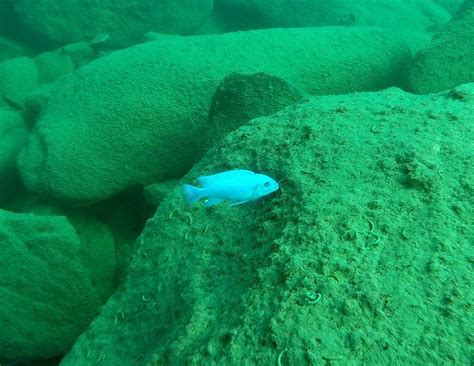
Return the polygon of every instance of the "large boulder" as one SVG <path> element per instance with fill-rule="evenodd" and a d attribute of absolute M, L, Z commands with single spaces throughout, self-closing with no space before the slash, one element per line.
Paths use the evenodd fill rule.
<path fill-rule="evenodd" d="M 435 3 L 441 6 L 447 10 L 452 14 L 456 13 L 456 12 L 462 4 L 465 1 L 463 0 L 434 0 Z"/>
<path fill-rule="evenodd" d="M 27 57 L 19 57 L 5 61 L 0 62 L 0 105 L 8 106 L 20 110 L 24 108 L 26 99 L 38 86 L 38 70 L 34 61 Z"/>
<path fill-rule="evenodd" d="M 17 155 L 24 146 L 26 142 L 28 134 L 25 124 L 20 113 L 9 108 L 0 107 L 0 205 L 10 199 L 19 190 L 20 182 L 17 171 L 16 162 Z"/>
<path fill-rule="evenodd" d="M 42 112 L 26 147 L 19 156 L 20 170 L 25 183 L 30 190 L 65 200 L 87 202 L 101 200 L 132 186 L 148 184 L 182 176 L 202 155 L 208 147 L 205 136 L 209 133 L 208 115 L 214 92 L 223 78 L 233 72 L 249 73 L 264 72 L 277 76 L 302 91 L 313 94 L 341 93 L 362 90 L 375 90 L 403 82 L 404 68 L 411 60 L 410 52 L 403 43 L 393 39 L 383 31 L 371 28 L 356 29 L 340 28 L 279 29 L 193 37 L 162 36 L 160 40 L 113 53 L 91 63 L 58 81 L 46 107 Z"/>
<path fill-rule="evenodd" d="M 335 360 L 342 364 L 467 364 L 471 361 L 469 320 L 472 300 L 471 278 L 474 201 L 473 141 L 474 83 L 441 95 L 416 96 L 394 88 L 381 92 L 309 98 L 308 102 L 287 108 L 270 117 L 259 118 L 238 129 L 209 151 L 180 183 L 192 183 L 198 176 L 233 168 L 247 168 L 268 174 L 280 181 L 281 191 L 253 204 L 234 206 L 223 204 L 209 209 L 200 205 L 186 207 L 178 186 L 162 203 L 142 233 L 125 283 L 112 297 L 62 362 L 62 366 L 90 364 L 99 360 L 105 365 L 152 364 L 218 364 L 227 365 L 266 364 L 323 364 Z"/>
<path fill-rule="evenodd" d="M 52 83 L 60 77 L 70 72 L 74 71 L 74 64 L 70 56 L 61 50 L 58 50 L 53 52 L 46 52 L 42 53 L 34 58 L 35 63 L 38 69 L 38 75 L 40 83 Z"/>
<path fill-rule="evenodd" d="M 277 77 L 263 73 L 245 75 L 238 73 L 233 73 L 222 80 L 213 97 L 209 113 L 209 122 L 211 133 L 209 137 L 213 143 L 212 138 L 217 139 L 236 129 L 250 120 L 254 118 L 273 114 L 287 106 L 301 102 L 304 98 L 304 94 L 281 79 Z"/>
<path fill-rule="evenodd" d="M 435 92 L 450 88 L 460 84 L 474 81 L 474 0 L 466 0 L 449 24 L 438 33 L 428 47 L 417 54 L 411 68 L 409 79 L 411 90 L 417 93 L 424 93 Z"/>
<path fill-rule="evenodd" d="M 36 42 L 42 41 L 46 43 L 62 46 L 68 43 L 94 39 L 103 35 L 110 35 L 109 44 L 117 46 L 126 46 L 142 40 L 145 33 L 151 31 L 174 34 L 180 34 L 187 33 L 202 22 L 212 9 L 214 0 L 197 0 L 187 1 L 185 5 L 178 0 L 141 0 L 131 2 L 127 0 L 108 0 L 94 1 L 72 0 L 16 0 L 12 3 L 24 28 Z"/>
<path fill-rule="evenodd" d="M 0 62 L 10 59 L 23 56 L 29 56 L 33 54 L 32 50 L 29 49 L 24 45 L 16 41 L 0 35 Z M 0 7 L 0 12 L 2 11 Z"/>
<path fill-rule="evenodd" d="M 246 12 L 257 22 L 261 22 L 259 26 L 275 27 L 279 26 L 288 27 L 307 26 L 347 25 L 368 26 L 380 26 L 395 29 L 399 29 L 405 26 L 420 30 L 432 25 L 440 24 L 449 19 L 449 15 L 441 7 L 431 0 L 415 0 L 408 3 L 402 0 L 301 0 L 294 2 L 284 0 L 216 0 L 216 6 Z"/>
<path fill-rule="evenodd" d="M 402 38 L 407 42 L 413 50 L 417 50 L 424 45 L 429 42 L 431 35 L 429 31 L 436 29 L 450 19 L 450 15 L 447 10 L 430 0 L 415 0 L 411 1 L 399 0 L 300 0 L 296 1 L 280 0 L 216 0 L 215 11 L 220 19 L 224 29 L 251 29 L 281 27 L 306 27 L 344 25 L 349 26 L 376 26 L 391 30 L 393 34 Z"/>
<path fill-rule="evenodd" d="M 97 314 L 101 305 L 111 293 L 115 268 L 115 254 L 112 234 L 105 225 L 94 219 L 85 219 L 73 218 L 74 227 L 65 216 L 48 215 L 28 213 L 16 213 L 0 210 L 0 236 L 1 240 L 0 265 L 2 269 L 0 275 L 0 323 L 2 327 L 0 334 L 0 360 L 33 359 L 43 359 L 58 356 L 67 351 L 77 337 Z"/>

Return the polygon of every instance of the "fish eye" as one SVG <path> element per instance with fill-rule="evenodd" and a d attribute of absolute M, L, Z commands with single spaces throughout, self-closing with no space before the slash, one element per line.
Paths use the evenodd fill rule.
<path fill-rule="evenodd" d="M 272 184 L 268 181 L 266 181 L 264 184 L 265 187 L 268 187 Z"/>

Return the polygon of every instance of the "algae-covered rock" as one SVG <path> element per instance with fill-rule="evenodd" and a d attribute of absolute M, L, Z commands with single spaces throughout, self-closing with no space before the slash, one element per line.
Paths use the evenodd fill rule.
<path fill-rule="evenodd" d="M 400 0 L 300 0 L 296 1 L 280 0 L 216 0 L 215 11 L 223 24 L 225 28 L 234 30 L 282 27 L 305 27 L 341 25 L 350 26 L 375 26 L 391 30 L 393 34 L 405 40 L 412 50 L 417 50 L 429 42 L 431 35 L 426 30 L 436 29 L 450 19 L 450 14 L 444 8 L 430 0 L 414 0 L 410 1 Z"/>
<path fill-rule="evenodd" d="M 25 144 L 28 135 L 25 124 L 20 113 L 9 108 L 0 107 L 0 204 L 13 197 L 20 188 L 21 184 L 16 167 L 16 159 L 18 154 Z"/>
<path fill-rule="evenodd" d="M 99 307 L 105 299 L 106 292 L 110 293 L 110 288 L 104 289 L 110 269 L 108 263 L 114 263 L 113 250 L 107 253 L 101 252 L 99 248 L 103 241 L 102 229 L 96 231 L 92 242 L 88 234 L 83 238 L 64 216 L 47 216 L 25 213 L 14 213 L 0 210 L 0 235 L 1 239 L 0 264 L 0 323 L 2 327 L 0 334 L 0 360 L 49 358 L 62 354 L 67 351 L 74 341 L 98 312 Z"/>
<path fill-rule="evenodd" d="M 261 73 L 246 75 L 234 73 L 225 78 L 218 87 L 213 97 L 209 115 L 210 132 L 212 133 L 211 138 L 219 138 L 236 129 L 250 120 L 254 118 L 273 114 L 287 106 L 300 102 L 304 98 L 304 94 L 293 86 L 289 85 L 286 81 L 272 75 Z"/>
<path fill-rule="evenodd" d="M 12 3 L 24 28 L 38 42 L 39 40 L 61 46 L 70 42 L 88 41 L 102 34 L 108 34 L 110 38 L 110 43 L 119 46 L 128 46 L 141 40 L 144 33 L 151 31 L 174 34 L 185 34 L 201 23 L 204 18 L 212 10 L 213 0 L 198 0 L 188 1 L 184 3 L 178 0 L 143 0 L 132 2 L 125 0 L 105 0 L 89 2 L 80 0 L 16 0 Z"/>
<path fill-rule="evenodd" d="M 436 92 L 453 87 L 460 84 L 474 81 L 474 0 L 466 0 L 449 24 L 438 33 L 428 47 L 417 54 L 411 68 L 409 79 L 410 88 L 417 93 L 423 93 Z"/>
<path fill-rule="evenodd" d="M 247 168 L 268 174 L 280 182 L 281 190 L 253 204 L 234 206 L 224 204 L 208 209 L 201 206 L 187 207 L 178 188 L 161 203 L 153 219 L 149 220 L 141 236 L 125 283 L 112 297 L 62 362 L 63 366 L 93 363 L 102 356 L 104 365 L 147 364 L 173 364 L 272 365 L 278 362 L 297 365 L 322 364 L 334 359 L 343 364 L 470 364 L 469 340 L 472 326 L 468 325 L 472 300 L 470 277 L 474 207 L 473 139 L 474 83 L 441 95 L 415 96 L 394 88 L 380 92 L 309 98 L 307 102 L 287 108 L 273 116 L 256 119 L 232 133 L 208 152 L 181 182 L 191 183 L 199 176 L 234 168 Z"/>
<path fill-rule="evenodd" d="M 26 127 L 20 113 L 11 109 L 3 107 L 0 110 L 0 181 L 7 179 L 7 174 L 16 166 L 16 156 L 23 147 L 26 141 L 27 135 Z"/>
<path fill-rule="evenodd" d="M 155 183 L 151 184 L 144 187 L 144 198 L 146 203 L 154 207 L 158 207 L 165 197 L 176 187 L 179 180 L 175 179 L 164 181 L 165 182 Z"/>
<path fill-rule="evenodd" d="M 117 264 L 114 239 L 113 234 L 109 227 L 99 220 L 93 217 L 89 217 L 85 215 L 77 214 L 68 216 L 69 220 L 74 227 L 81 242 L 81 261 L 88 274 L 91 284 L 100 298 L 101 302 L 105 302 L 109 297 L 114 289 L 115 285 L 114 279 L 116 271 Z"/>
<path fill-rule="evenodd" d="M 215 0 L 219 6 L 226 6 L 238 11 L 239 9 L 244 10 L 250 15 L 254 15 L 253 19 L 263 22 L 259 26 L 279 27 L 318 26 L 336 25 L 379 26 L 384 28 L 399 29 L 405 26 L 422 30 L 433 24 L 441 24 L 449 19 L 449 15 L 439 6 L 435 2 L 428 0 L 415 0 L 408 3 L 402 0 L 301 0 L 297 2 L 291 2 L 284 0 Z"/>
<path fill-rule="evenodd" d="M 462 4 L 463 4 L 464 0 L 434 0 L 435 3 L 441 6 L 447 10 L 452 14 L 454 14 L 459 8 Z"/>
<path fill-rule="evenodd" d="M 96 57 L 95 52 L 90 43 L 83 41 L 84 42 L 79 42 L 66 45 L 60 49 L 62 53 L 69 56 L 73 62 L 76 67 L 79 67 L 91 61 Z"/>
<path fill-rule="evenodd" d="M 25 122 L 29 129 L 32 129 L 36 122 L 41 112 L 47 104 L 51 94 L 54 84 L 41 84 L 28 97 L 25 102 L 25 106 L 24 108 L 23 115 Z"/>
<path fill-rule="evenodd" d="M 193 37 L 163 36 L 161 40 L 118 51 L 97 60 L 58 81 L 46 107 L 40 117 L 26 147 L 20 155 L 19 164 L 24 182 L 30 190 L 66 200 L 87 202 L 101 200 L 132 186 L 148 184 L 182 176 L 207 149 L 205 136 L 209 133 L 208 114 L 214 92 L 222 79 L 233 72 L 250 73 L 265 72 L 280 78 L 304 92 L 315 94 L 338 93 L 360 90 L 375 90 L 400 83 L 405 65 L 410 61 L 410 53 L 406 46 L 380 30 L 370 28 L 354 29 L 340 28 L 279 29 Z"/>
<path fill-rule="evenodd" d="M 29 56 L 32 54 L 32 50 L 20 43 L 16 41 L 0 35 L 0 62 L 6 60 L 23 56 Z M 0 6 L 0 13 L 2 10 Z"/>
<path fill-rule="evenodd" d="M 26 57 L 19 57 L 5 61 L 0 62 L 0 105 L 8 105 L 16 109 L 23 109 L 26 98 L 34 91 L 38 84 L 38 70 L 33 60 Z"/>
<path fill-rule="evenodd" d="M 91 212 L 69 211 L 33 196 L 24 195 L 23 200 L 19 200 L 12 206 L 12 211 L 22 213 L 40 215 L 44 217 L 52 217 L 56 216 L 65 217 L 73 227 L 76 234 L 80 241 L 80 255 L 79 259 L 87 273 L 92 286 L 103 303 L 112 294 L 115 284 L 115 277 L 117 266 L 114 238 L 112 231 L 107 224 L 100 220 Z"/>
<path fill-rule="evenodd" d="M 46 52 L 42 53 L 36 57 L 34 59 L 38 69 L 39 79 L 39 83 L 49 83 L 53 82 L 62 76 L 73 71 L 74 69 L 74 65 L 72 59 L 66 54 L 59 50 L 52 52 Z"/>

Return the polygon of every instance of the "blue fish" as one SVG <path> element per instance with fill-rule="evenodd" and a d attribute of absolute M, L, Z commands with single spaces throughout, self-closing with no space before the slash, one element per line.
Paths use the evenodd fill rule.
<path fill-rule="evenodd" d="M 236 205 L 255 200 L 278 190 L 280 186 L 275 180 L 264 174 L 258 174 L 248 170 L 232 170 L 208 176 L 202 176 L 198 178 L 198 182 L 203 187 L 196 187 L 185 183 L 182 188 L 182 193 L 185 200 L 189 205 L 201 199 L 206 199 L 205 206 L 210 207 L 225 201 L 229 201 L 232 205 Z"/>

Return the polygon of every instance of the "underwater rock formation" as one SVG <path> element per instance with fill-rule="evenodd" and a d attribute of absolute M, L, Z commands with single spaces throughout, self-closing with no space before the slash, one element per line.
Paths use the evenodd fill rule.
<path fill-rule="evenodd" d="M 431 35 L 429 30 L 438 28 L 450 19 L 450 15 L 447 10 L 430 0 L 332 0 L 300 0 L 296 1 L 280 0 L 216 0 L 215 13 L 218 23 L 228 27 L 225 31 L 232 30 L 289 27 L 342 26 L 374 26 L 389 30 L 395 35 L 401 38 L 409 45 L 412 50 L 416 51 L 429 42 Z"/>
<path fill-rule="evenodd" d="M 29 139 L 29 143 L 19 156 L 19 167 L 26 186 L 32 191 L 74 202 L 88 202 L 102 200 L 134 185 L 144 185 L 182 176 L 199 159 L 209 146 L 205 143 L 205 136 L 209 131 L 208 114 L 214 92 L 223 78 L 233 72 L 249 73 L 264 72 L 277 76 L 304 92 L 312 94 L 341 93 L 364 90 L 375 90 L 403 83 L 403 70 L 412 58 L 406 45 L 378 29 L 332 28 L 279 29 L 193 37 L 164 36 L 159 40 L 112 53 L 93 62 L 59 80 Z"/>
<path fill-rule="evenodd" d="M 337 25 L 376 26 L 400 30 L 403 26 L 421 30 L 436 24 L 441 24 L 449 19 L 448 13 L 435 2 L 428 0 L 416 0 L 408 2 L 401 0 L 366 0 L 362 1 L 346 0 L 300 0 L 296 2 L 291 2 L 284 0 L 216 0 L 217 6 L 227 7 L 235 12 L 243 11 L 252 19 L 258 20 L 262 23 L 254 25 L 261 27 L 303 27 Z"/>
<path fill-rule="evenodd" d="M 85 218 L 77 216 L 68 218 L 56 215 L 39 215 L 32 213 L 16 213 L 0 210 L 0 234 L 2 245 L 0 256 L 0 323 L 2 327 L 0 334 L 0 360 L 31 359 L 43 359 L 61 355 L 68 350 L 77 337 L 97 314 L 101 305 L 108 297 L 112 291 L 115 271 L 115 259 L 114 242 L 110 230 L 98 220 Z"/>
<path fill-rule="evenodd" d="M 201 206 L 186 207 L 178 187 L 165 198 L 141 235 L 127 278 L 62 362 L 63 366 L 99 363 L 106 365 L 207 364 L 236 365 L 271 365 L 290 360 L 294 365 L 322 364 L 329 360 L 339 360 L 341 364 L 469 364 L 471 355 L 466 344 L 470 336 L 469 326 L 471 282 L 468 271 L 472 245 L 474 208 L 473 140 L 474 84 L 467 84 L 440 95 L 418 96 L 393 88 L 381 92 L 315 97 L 301 104 L 289 107 L 272 116 L 255 119 L 232 133 L 208 152 L 182 181 L 189 183 L 199 176 L 234 168 L 246 168 L 269 174 L 279 181 L 282 190 L 256 203 L 238 206 L 221 205 L 208 209 Z"/>
<path fill-rule="evenodd" d="M 213 97 L 209 113 L 210 139 L 218 139 L 254 118 L 274 114 L 285 107 L 302 101 L 304 97 L 304 93 L 287 83 L 286 81 L 272 75 L 264 73 L 260 73 L 245 75 L 238 73 L 233 73 L 224 79 L 219 85 Z"/>
<path fill-rule="evenodd" d="M 22 44 L 10 39 L 0 35 L 0 62 L 10 59 L 23 56 L 30 56 L 32 53 L 32 51 Z M 1 7 L 0 10 L 1 13 Z"/>
<path fill-rule="evenodd" d="M 36 65 L 33 60 L 27 57 L 19 57 L 5 61 L 0 62 L 0 106 L 6 105 L 18 110 L 23 110 L 27 97 L 38 87 L 38 70 Z"/>
<path fill-rule="evenodd" d="M 6 200 L 11 199 L 14 194 L 18 189 L 20 182 L 16 167 L 16 158 L 18 153 L 24 146 L 26 142 L 28 133 L 20 112 L 11 109 L 6 107 L 0 107 L 0 204 Z"/>
<path fill-rule="evenodd" d="M 189 32 L 203 21 L 212 9 L 214 0 L 195 0 L 186 2 L 186 7 L 180 0 L 141 0 L 137 2 L 131 2 L 127 0 L 105 0 L 88 2 L 80 0 L 59 1 L 55 0 L 14 0 L 12 4 L 22 25 L 36 42 L 42 41 L 52 46 L 62 46 L 68 43 L 83 41 L 89 41 L 102 34 L 110 35 L 109 44 L 119 47 L 125 47 L 142 40 L 145 33 L 151 31 L 174 34 L 183 34 Z"/>
<path fill-rule="evenodd" d="M 58 50 L 54 52 L 46 52 L 42 53 L 34 58 L 35 64 L 37 65 L 40 83 L 50 83 L 56 80 L 60 77 L 70 72 L 74 71 L 74 64 L 72 60 L 68 55 L 63 52 Z"/>
<path fill-rule="evenodd" d="M 436 92 L 453 87 L 460 84 L 474 81 L 474 0 L 466 0 L 463 5 L 448 24 L 434 37 L 430 45 L 416 55 L 410 73 L 409 79 L 410 89 L 417 93 L 423 93 Z"/>
<path fill-rule="evenodd" d="M 434 0 L 435 3 L 441 6 L 447 10 L 452 14 L 456 13 L 456 12 L 462 4 L 463 4 L 464 0 Z"/>

